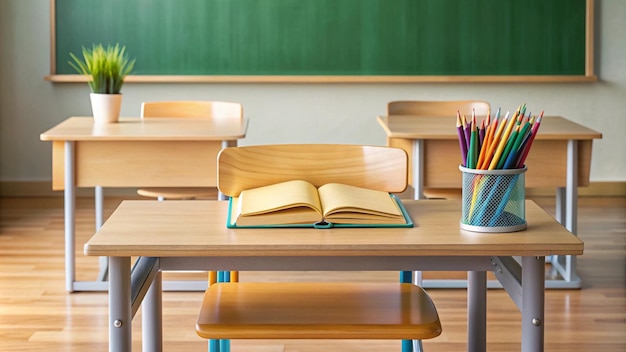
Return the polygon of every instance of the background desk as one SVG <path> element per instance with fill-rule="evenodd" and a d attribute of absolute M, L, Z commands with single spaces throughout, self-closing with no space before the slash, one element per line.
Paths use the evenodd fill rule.
<path fill-rule="evenodd" d="M 111 256 L 109 303 L 109 350 L 117 352 L 130 351 L 132 338 L 131 319 L 145 298 L 142 307 L 142 325 L 144 350 L 157 351 L 162 350 L 160 270 L 468 270 L 468 351 L 486 351 L 486 271 L 493 271 L 521 312 L 522 326 L 522 351 L 542 352 L 544 342 L 544 284 L 545 256 L 557 254 L 583 254 L 583 243 L 531 201 L 526 202 L 528 230 L 512 233 L 474 233 L 459 229 L 461 205 L 458 201 L 446 200 L 406 201 L 405 205 L 416 225 L 412 228 L 254 229 L 226 229 L 227 202 L 209 201 L 135 201 L 123 202 L 102 227 L 85 245 L 85 254 L 92 256 Z M 131 259 L 140 255 L 147 265 L 137 265 L 131 274 Z M 522 256 L 521 266 L 510 256 Z"/>
<path fill-rule="evenodd" d="M 215 187 L 217 183 L 217 154 L 222 148 L 233 144 L 239 139 L 244 138 L 247 128 L 247 120 L 214 122 L 210 119 L 190 118 L 164 118 L 145 120 L 137 118 L 123 118 L 117 123 L 95 126 L 91 117 L 72 117 L 41 134 L 40 139 L 53 142 L 52 168 L 53 190 L 65 190 L 65 245 L 66 287 L 68 291 L 97 290 L 106 290 L 109 284 L 103 280 L 106 275 L 106 263 L 102 264 L 103 269 L 97 282 L 75 282 L 74 242 L 75 238 L 75 187 L 96 187 L 96 229 L 102 224 L 102 187 Z"/>
<path fill-rule="evenodd" d="M 589 186 L 592 140 L 602 138 L 602 134 L 564 118 L 555 116 L 544 116 L 540 128 L 526 162 L 528 170 L 525 176 L 525 184 L 527 188 L 538 187 L 556 187 L 556 219 L 573 233 L 577 234 L 577 187 Z M 456 128 L 456 117 L 393 116 L 377 117 L 379 123 L 387 134 L 387 145 L 404 149 L 409 155 L 410 184 L 414 187 L 415 199 L 423 198 L 423 188 L 462 188 L 462 175 L 458 168 L 461 161 L 461 155 Z M 546 281 L 546 286 L 553 288 L 581 288 L 581 282 L 576 272 L 576 257 L 565 257 L 553 256 L 551 262 L 563 279 Z M 425 280 L 424 287 L 439 286 L 442 284 Z"/>

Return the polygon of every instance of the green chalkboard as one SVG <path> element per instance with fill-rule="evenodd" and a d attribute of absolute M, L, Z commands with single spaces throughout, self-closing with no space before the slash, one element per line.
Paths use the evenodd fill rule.
<path fill-rule="evenodd" d="M 126 45 L 129 56 L 136 58 L 135 75 L 140 76 L 394 76 L 427 76 L 431 77 L 464 76 L 590 76 L 589 10 L 593 7 L 590 0 L 260 0 L 54 0 L 53 5 L 53 75 L 76 74 L 68 64 L 70 52 L 80 53 L 82 45 L 88 47 L 95 43 Z"/>

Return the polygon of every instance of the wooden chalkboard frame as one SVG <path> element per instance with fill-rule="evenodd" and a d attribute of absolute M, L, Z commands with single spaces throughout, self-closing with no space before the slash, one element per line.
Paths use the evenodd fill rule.
<path fill-rule="evenodd" d="M 126 78 L 126 83 L 552 83 L 594 82 L 598 80 L 594 70 L 594 0 L 586 0 L 585 47 L 585 75 L 457 75 L 453 76 L 445 75 L 309 75 L 131 75 Z M 50 75 L 46 76 L 45 80 L 60 83 L 86 82 L 87 78 L 81 75 L 73 74 L 56 74 L 56 47 L 55 0 L 50 0 L 50 49 Z"/>

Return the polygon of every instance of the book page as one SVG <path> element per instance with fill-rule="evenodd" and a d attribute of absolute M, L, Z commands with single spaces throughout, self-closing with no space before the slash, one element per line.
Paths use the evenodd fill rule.
<path fill-rule="evenodd" d="M 237 200 L 238 206 L 234 216 L 237 225 L 256 225 L 316 222 L 321 220 L 321 206 L 316 188 L 308 182 L 301 180 L 294 180 L 242 191 Z"/>
<path fill-rule="evenodd" d="M 336 183 L 331 183 L 320 187 L 318 191 L 324 212 L 324 216 L 327 221 L 338 223 L 352 223 L 356 224 L 365 223 L 406 223 L 403 214 L 395 200 L 386 192 L 368 189 Z"/>

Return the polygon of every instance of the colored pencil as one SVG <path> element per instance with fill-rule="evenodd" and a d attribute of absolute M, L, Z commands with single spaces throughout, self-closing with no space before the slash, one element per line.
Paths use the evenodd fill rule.
<path fill-rule="evenodd" d="M 456 125 L 459 142 L 462 156 L 462 160 L 463 166 L 466 166 L 467 152 L 467 145 L 465 140 L 464 127 L 461 120 L 460 112 L 458 110 L 457 113 L 457 120 Z"/>
<path fill-rule="evenodd" d="M 522 121 L 525 119 L 524 115 L 520 115 L 517 120 L 512 132 L 507 141 L 504 149 L 501 155 L 495 168 L 498 169 L 503 169 L 506 161 L 514 146 L 517 139 L 518 134 L 520 133 Z"/>
<path fill-rule="evenodd" d="M 479 156 L 477 163 L 477 169 L 481 169 L 491 141 L 497 121 L 494 121 L 487 129 L 485 133 L 485 137 L 480 149 Z"/>
<path fill-rule="evenodd" d="M 485 132 L 485 119 L 482 119 L 480 124 L 478 127 L 478 148 L 477 146 L 478 153 L 479 153 L 482 147 L 483 142 L 484 144 Z"/>
<path fill-rule="evenodd" d="M 467 164 L 469 168 L 475 169 L 476 168 L 478 149 L 477 151 L 478 145 L 478 135 L 475 116 L 472 118 L 471 125 L 470 145 L 470 149 L 468 152 L 468 157 L 469 161 Z"/>
<path fill-rule="evenodd" d="M 496 130 L 493 138 L 490 142 L 489 148 L 485 156 L 481 169 L 486 169 L 489 167 L 490 163 L 493 159 L 494 153 L 498 145 L 503 131 L 507 124 L 509 116 L 509 111 L 502 120 L 503 121 L 498 122 L 499 125 Z"/>
<path fill-rule="evenodd" d="M 507 169 L 514 167 L 518 167 L 516 162 L 519 158 L 520 154 L 520 148 L 523 142 L 527 137 L 531 127 L 531 119 L 525 121 L 515 140 L 509 155 L 508 155 L 506 160 L 502 168 Z"/>
<path fill-rule="evenodd" d="M 488 169 L 493 170 L 495 169 L 499 161 L 501 155 L 504 149 L 512 130 L 512 129 L 516 122 L 516 114 L 510 120 L 507 125 L 505 130 L 499 141 L 498 146 L 489 165 Z"/>
<path fill-rule="evenodd" d="M 534 123 L 531 132 L 531 134 L 528 141 L 525 146 L 524 150 L 517 167 L 520 168 L 524 166 L 524 163 L 531 147 L 538 130 L 541 123 L 542 117 L 544 112 L 542 111 Z"/>
<path fill-rule="evenodd" d="M 462 123 L 464 127 L 465 138 L 466 146 L 469 153 L 469 146 L 471 134 L 470 127 L 471 129 L 471 123 L 466 119 L 465 114 L 462 114 Z"/>
<path fill-rule="evenodd" d="M 500 116 L 500 108 L 497 109 L 496 115 L 492 123 L 490 119 L 490 113 L 488 114 L 488 118 L 489 122 L 485 134 L 485 141 L 482 143 L 477 164 L 477 169 L 482 169 L 482 166 L 486 157 L 487 151 L 492 140 L 496 129 L 498 124 L 498 120 Z"/>

